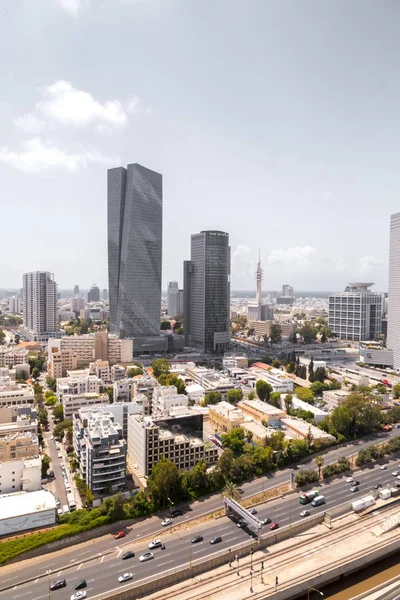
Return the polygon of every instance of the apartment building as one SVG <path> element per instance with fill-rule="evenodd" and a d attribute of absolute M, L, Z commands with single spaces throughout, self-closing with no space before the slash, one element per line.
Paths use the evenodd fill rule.
<path fill-rule="evenodd" d="M 270 337 L 271 331 L 272 321 L 270 320 L 260 321 L 262 320 L 250 320 L 248 326 L 249 324 L 249 328 L 254 330 L 254 335 L 258 337 Z"/>
<path fill-rule="evenodd" d="M 329 296 L 329 314 L 328 321 L 329 327 L 339 338 L 344 339 L 361 341 L 378 339 L 381 334 L 384 294 L 372 292 L 369 288 L 373 283 L 356 282 L 358 283 L 350 283 L 342 293 L 337 293 Z"/>
<path fill-rule="evenodd" d="M 0 461 L 0 494 L 6 494 L 21 491 L 31 492 L 41 490 L 41 457 L 35 457 L 33 458 L 21 458 Z"/>
<path fill-rule="evenodd" d="M 18 385 L 11 385 L 0 389 L 0 408 L 7 406 L 15 406 L 34 405 L 34 395 L 30 387 L 24 384 Z"/>
<path fill-rule="evenodd" d="M 13 347 L 0 347 L 0 367 L 13 367 L 17 365 L 29 365 L 29 351 L 27 348 Z"/>
<path fill-rule="evenodd" d="M 54 347 L 49 346 L 49 350 L 48 373 L 50 377 L 58 379 L 66 376 L 67 371 L 71 371 L 76 370 L 78 366 L 78 362 L 77 353 L 72 350 L 58 350 Z"/>
<path fill-rule="evenodd" d="M 30 433 L 37 434 L 38 422 L 37 411 L 30 406 L 6 406 L 1 408 L 0 409 L 0 437 L 4 437 L 10 434 L 21 433 Z"/>
<path fill-rule="evenodd" d="M 126 369 L 122 366 L 118 364 L 112 366 L 110 370 L 111 374 L 111 380 L 114 384 L 115 381 L 120 381 L 124 379 L 125 379 L 126 373 Z"/>
<path fill-rule="evenodd" d="M 73 414 L 78 411 L 82 408 L 91 407 L 109 404 L 109 399 L 108 395 L 104 394 L 93 393 L 87 392 L 89 393 L 73 394 L 66 394 L 62 396 L 62 402 L 64 413 L 64 419 L 72 419 Z"/>
<path fill-rule="evenodd" d="M 48 272 L 37 271 L 23 274 L 23 326 L 20 327 L 21 332 L 24 336 L 33 341 L 46 341 L 51 337 L 61 337 L 62 332 L 57 331 L 57 285 L 54 279 L 54 275 Z"/>
<path fill-rule="evenodd" d="M 100 409 L 80 409 L 73 417 L 73 444 L 81 473 L 89 488 L 95 496 L 104 496 L 123 490 L 126 486 L 126 469 L 127 445 L 123 437 L 123 430 L 120 424 L 115 422 L 111 412 Z"/>
<path fill-rule="evenodd" d="M 209 406 L 209 426 L 214 433 L 228 433 L 233 429 L 240 427 L 245 418 L 243 412 L 231 404 L 225 401 L 223 401 L 217 404 Z"/>
<path fill-rule="evenodd" d="M 258 421 L 265 421 L 269 422 L 271 421 L 280 420 L 287 415 L 284 410 L 275 407 L 258 399 L 253 400 L 245 399 L 238 403 L 237 406 L 243 413 L 243 414 L 251 417 Z"/>
<path fill-rule="evenodd" d="M 185 371 L 185 375 L 195 383 L 202 386 L 206 393 L 213 391 L 220 392 L 223 397 L 225 396 L 227 391 L 235 387 L 235 383 L 229 378 L 216 371 L 202 367 L 198 367 L 193 363 L 189 363 Z"/>
<path fill-rule="evenodd" d="M 159 386 L 154 389 L 153 400 L 153 413 L 160 413 L 169 414 L 170 409 L 177 406 L 188 407 L 188 398 L 186 395 L 177 393 L 177 387 L 173 386 Z"/>
<path fill-rule="evenodd" d="M 254 388 L 257 380 L 262 380 L 266 382 L 272 386 L 273 392 L 286 393 L 292 393 L 294 388 L 293 380 L 288 377 L 282 373 L 279 369 L 272 369 L 268 370 L 256 367 L 251 367 L 249 370 L 250 373 L 254 375 L 256 379 L 253 383 Z"/>
<path fill-rule="evenodd" d="M 57 382 L 57 396 L 61 403 L 64 395 L 72 396 L 75 395 L 80 395 L 90 393 L 99 394 L 103 392 L 103 381 L 95 375 L 88 375 L 86 373 L 80 376 L 72 376 L 60 379 Z"/>
<path fill-rule="evenodd" d="M 48 349 L 49 353 L 49 361 L 51 348 L 57 348 L 57 350 L 70 350 L 76 353 L 77 360 L 78 367 L 88 366 L 93 362 L 97 360 L 108 360 L 110 364 L 124 363 L 123 364 L 132 362 L 133 358 L 133 342 L 129 339 L 122 340 L 105 332 L 95 332 L 97 333 L 78 336 L 65 336 L 61 340 L 55 339 L 49 339 Z"/>
<path fill-rule="evenodd" d="M 111 404 L 104 404 L 101 408 L 105 411 L 111 413 L 113 416 L 114 422 L 121 425 L 123 437 L 127 442 L 128 438 L 128 417 L 131 415 L 145 414 L 143 412 L 143 403 L 134 401 L 136 402 L 118 402 Z"/>
<path fill-rule="evenodd" d="M 111 375 L 109 362 L 106 360 L 97 360 L 90 364 L 90 373 L 97 376 L 97 378 L 101 379 L 104 384 L 108 385 L 111 381 Z"/>
<path fill-rule="evenodd" d="M 11 433 L 0 437 L 0 461 L 5 461 L 13 459 L 28 458 L 33 458 L 39 456 L 39 441 L 37 433 L 28 431 L 22 432 Z"/>
<path fill-rule="evenodd" d="M 218 459 L 218 450 L 214 443 L 204 441 L 199 437 L 190 435 L 181 430 L 172 428 L 175 421 L 177 425 L 190 419 L 190 417 L 177 418 L 168 420 L 169 428 L 165 427 L 165 422 L 146 416 L 145 417 L 137 415 L 128 417 L 128 457 L 131 464 L 144 476 L 148 476 L 153 468 L 163 456 L 175 463 L 179 470 L 190 469 L 200 460 L 205 460 L 211 465 L 216 463 Z M 202 415 L 197 415 L 198 418 L 202 419 Z"/>

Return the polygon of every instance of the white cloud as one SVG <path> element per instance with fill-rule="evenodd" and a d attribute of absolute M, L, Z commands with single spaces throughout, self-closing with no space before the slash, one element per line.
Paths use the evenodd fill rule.
<path fill-rule="evenodd" d="M 56 0 L 59 5 L 70 15 L 74 17 L 78 17 L 84 6 L 88 6 L 91 0 Z"/>
<path fill-rule="evenodd" d="M 292 247 L 285 249 L 272 250 L 268 258 L 268 263 L 272 265 L 277 264 L 298 267 L 304 267 L 312 264 L 312 260 L 317 251 L 316 248 L 309 246 L 304 246 L 302 247 Z"/>
<path fill-rule="evenodd" d="M 83 168 L 87 168 L 92 164 L 98 164 L 109 166 L 118 163 L 118 159 L 104 156 L 98 153 L 85 151 L 80 153 L 69 153 L 56 146 L 52 141 L 44 141 L 39 138 L 34 138 L 21 143 L 21 150 L 18 152 L 12 151 L 6 147 L 0 147 L 0 161 L 5 163 L 18 170 L 30 173 L 36 173 L 53 169 L 62 169 L 68 172 L 75 172 Z"/>
<path fill-rule="evenodd" d="M 361 258 L 360 258 L 359 262 L 360 268 L 364 271 L 369 271 L 375 268 L 383 266 L 374 256 L 365 256 Z"/>
<path fill-rule="evenodd" d="M 15 126 L 18 130 L 23 131 L 27 133 L 36 134 L 40 133 L 43 128 L 43 124 L 41 120 L 33 113 L 27 113 L 27 114 L 15 118 L 13 122 Z"/>
<path fill-rule="evenodd" d="M 133 96 L 129 102 L 127 106 L 127 109 L 128 113 L 133 114 L 135 114 L 138 110 L 140 102 L 140 101 L 139 97 L 135 96 Z"/>

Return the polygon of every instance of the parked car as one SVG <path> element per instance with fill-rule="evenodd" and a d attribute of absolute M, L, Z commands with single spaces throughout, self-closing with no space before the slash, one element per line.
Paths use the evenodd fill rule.
<path fill-rule="evenodd" d="M 120 539 L 124 537 L 126 536 L 124 535 L 126 535 L 124 531 L 120 531 L 115 534 L 114 535 L 114 539 Z"/>
<path fill-rule="evenodd" d="M 376 489 L 382 488 L 382 485 L 379 483 L 377 484 L 376 484 L 373 486 L 375 490 Z"/>

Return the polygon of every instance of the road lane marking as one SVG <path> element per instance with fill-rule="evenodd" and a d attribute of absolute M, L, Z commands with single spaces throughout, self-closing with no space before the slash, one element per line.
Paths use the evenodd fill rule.
<path fill-rule="evenodd" d="M 102 556 L 100 560 L 101 564 L 104 560 L 105 556 Z"/>
<path fill-rule="evenodd" d="M 86 581 L 88 582 L 86 583 L 90 583 L 94 581 L 95 581 L 95 579 L 91 579 Z"/>
<path fill-rule="evenodd" d="M 61 576 L 60 575 L 62 571 L 59 571 L 57 574 L 57 576 Z"/>
<path fill-rule="evenodd" d="M 16 598 L 27 595 L 32 593 L 33 592 L 29 591 L 15 596 L 12 597 L 15 598 Z"/>
<path fill-rule="evenodd" d="M 123 549 L 121 549 L 118 551 L 117 558 L 119 558 L 123 551 Z"/>
<path fill-rule="evenodd" d="M 41 600 L 42 598 L 46 598 L 49 596 L 46 594 L 44 595 L 43 595 L 39 597 L 37 597 L 31 600 Z"/>
<path fill-rule="evenodd" d="M 172 560 L 169 561 L 167 561 L 163 563 L 159 563 L 158 566 L 161 566 L 175 562 Z"/>
<path fill-rule="evenodd" d="M 78 566 L 77 570 L 80 570 L 83 565 L 83 563 L 82 563 Z"/>
<path fill-rule="evenodd" d="M 85 551 L 81 553 L 77 554 L 77 556 L 82 556 L 91 552 L 91 550 L 86 550 L 88 551 Z"/>
<path fill-rule="evenodd" d="M 34 582 L 35 583 L 37 583 L 39 581 L 38 577 Z"/>

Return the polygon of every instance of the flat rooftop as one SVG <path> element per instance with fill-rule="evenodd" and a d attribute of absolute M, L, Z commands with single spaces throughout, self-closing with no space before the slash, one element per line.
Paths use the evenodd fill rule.
<path fill-rule="evenodd" d="M 240 408 L 242 407 L 247 408 L 245 407 L 251 408 L 265 414 L 280 414 L 284 412 L 282 409 L 276 407 L 262 401 L 258 399 L 252 400 L 245 399 L 239 402 L 237 406 Z"/>
<path fill-rule="evenodd" d="M 26 515 L 27 514 L 36 513 L 51 509 L 56 509 L 55 498 L 50 492 L 43 490 L 31 492 L 19 492 L 12 494 L 8 494 L 0 495 L 0 518 L 4 519 Z"/>

